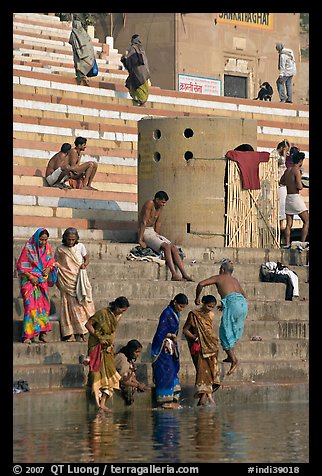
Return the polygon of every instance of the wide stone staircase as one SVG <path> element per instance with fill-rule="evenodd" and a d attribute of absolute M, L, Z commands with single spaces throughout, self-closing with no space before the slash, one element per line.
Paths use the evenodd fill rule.
<path fill-rule="evenodd" d="M 60 238 L 63 231 L 72 222 L 81 231 L 83 239 L 111 240 L 126 242 L 135 242 L 138 199 L 137 155 L 138 145 L 137 122 L 146 116 L 155 117 L 188 117 L 213 116 L 257 119 L 257 151 L 270 151 L 286 137 L 306 154 L 304 170 L 309 171 L 309 113 L 308 106 L 197 94 L 161 89 L 152 84 L 146 107 L 142 108 L 133 105 L 124 83 L 127 76 L 120 62 L 121 53 L 113 47 L 113 38 L 107 37 L 107 43 L 101 43 L 93 37 L 93 44 L 99 69 L 99 77 L 91 78 L 89 87 L 76 85 L 71 47 L 68 43 L 71 27 L 71 22 L 61 22 L 58 17 L 34 13 L 13 13 L 13 214 L 14 236 L 29 237 L 38 226 L 45 226 L 54 238 Z M 63 141 L 72 143 L 78 134 L 88 138 L 86 152 L 81 161 L 93 160 L 99 164 L 93 185 L 99 191 L 77 190 L 62 190 L 48 187 L 44 177 L 47 162 L 60 148 Z M 309 204 L 308 188 L 300 192 Z"/>
<path fill-rule="evenodd" d="M 128 260 L 127 256 L 134 245 L 130 243 L 93 242 L 85 242 L 90 258 L 88 273 L 92 285 L 95 305 L 98 310 L 118 296 L 124 295 L 129 299 L 130 307 L 121 320 L 116 333 L 116 349 L 134 337 L 144 345 L 138 371 L 139 378 L 152 385 L 152 371 L 150 353 L 152 339 L 162 310 L 177 293 L 182 292 L 188 296 L 189 304 L 181 317 L 179 339 L 181 362 L 180 376 L 182 384 L 190 386 L 194 384 L 195 372 L 186 341 L 181 331 L 189 310 L 194 308 L 194 296 L 197 282 L 218 272 L 220 258 L 229 257 L 235 264 L 234 275 L 239 279 L 247 295 L 249 310 L 243 335 L 235 349 L 240 362 L 236 370 L 230 377 L 224 376 L 230 364 L 221 363 L 226 354 L 220 349 L 219 358 L 223 387 L 217 394 L 219 399 L 240 398 L 240 393 L 266 399 L 273 388 L 287 394 L 289 399 L 296 393 L 296 398 L 308 398 L 309 285 L 308 280 L 308 251 L 300 253 L 296 250 L 284 250 L 216 248 L 186 248 L 185 268 L 193 275 L 195 282 L 172 282 L 166 266 L 151 262 Z M 21 344 L 21 330 L 23 314 L 23 305 L 18 280 L 14 271 L 13 285 L 14 293 L 13 307 L 14 341 L 13 348 L 14 380 L 22 379 L 28 381 L 31 390 L 82 390 L 86 385 L 88 369 L 78 362 L 87 351 L 87 343 L 72 343 L 61 341 L 59 317 L 59 290 L 55 287 L 50 289 L 53 332 L 48 334 L 49 343 Z M 259 265 L 265 261 L 280 261 L 298 274 L 300 298 L 292 301 L 285 301 L 285 285 L 281 283 L 264 283 L 259 281 Z M 14 239 L 14 265 L 24 242 L 20 239 Z M 216 330 L 217 334 L 221 313 L 216 310 Z M 204 290 L 220 298 L 213 286 Z M 59 244 L 59 240 L 50 240 L 53 247 Z M 260 336 L 262 341 L 252 341 L 254 336 Z"/>
<path fill-rule="evenodd" d="M 226 401 L 241 398 L 272 398 L 278 394 L 288 398 L 308 398 L 308 255 L 307 251 L 227 248 L 185 248 L 185 266 L 195 279 L 195 283 L 171 283 L 166 267 L 150 262 L 128 261 L 127 255 L 136 242 L 138 202 L 138 139 L 137 122 L 144 117 L 190 117 L 213 116 L 257 119 L 257 151 L 270 151 L 285 137 L 306 153 L 305 171 L 309 171 L 309 106 L 266 102 L 163 90 L 152 84 L 145 108 L 134 106 L 124 83 L 127 76 L 120 62 L 121 52 L 113 48 L 113 38 L 107 38 L 104 44 L 93 38 L 93 44 L 99 69 L 98 77 L 90 79 L 90 87 L 76 85 L 71 46 L 67 43 L 72 26 L 70 22 L 61 22 L 58 17 L 35 13 L 13 13 L 13 22 L 13 291 L 13 380 L 26 379 L 33 392 L 83 392 L 88 371 L 78 361 L 88 348 L 86 343 L 61 342 L 59 318 L 59 292 L 57 287 L 50 289 L 53 321 L 48 344 L 24 345 L 20 340 L 23 310 L 15 264 L 25 242 L 41 226 L 47 227 L 53 248 L 60 244 L 63 231 L 70 226 L 76 226 L 91 258 L 88 270 L 97 310 L 121 294 L 127 296 L 131 305 L 119 325 L 116 338 L 117 348 L 134 337 L 143 343 L 143 353 L 139 368 L 139 377 L 146 382 L 152 384 L 150 356 L 151 343 L 161 311 L 178 292 L 185 292 L 190 300 L 188 308 L 181 318 L 181 328 L 194 300 L 195 287 L 198 281 L 218 272 L 220 258 L 229 257 L 235 264 L 235 274 L 240 280 L 248 296 L 249 312 L 243 337 L 235 347 L 240 364 L 231 376 L 225 377 L 228 364 L 220 364 L 224 388 L 215 394 Z M 48 187 L 44 178 L 47 162 L 60 148 L 63 141 L 72 143 L 78 134 L 87 138 L 87 149 L 81 161 L 97 161 L 98 169 L 93 185 L 99 191 L 79 190 L 64 190 Z M 285 301 L 285 284 L 260 283 L 259 268 L 263 261 L 280 261 L 298 273 L 300 286 L 300 301 Z M 185 339 L 180 332 L 179 341 L 181 356 L 181 382 L 190 387 L 194 382 L 194 369 Z M 309 205 L 308 188 L 300 192 Z M 252 336 L 262 336 L 262 341 L 251 341 Z M 213 288 L 206 291 L 218 295 Z M 217 326 L 221 314 L 217 311 Z M 226 355 L 221 350 L 220 361 Z"/>

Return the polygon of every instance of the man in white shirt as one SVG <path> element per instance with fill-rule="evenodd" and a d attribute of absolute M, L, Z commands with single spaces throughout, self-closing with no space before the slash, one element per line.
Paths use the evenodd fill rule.
<path fill-rule="evenodd" d="M 276 43 L 276 49 L 279 53 L 278 64 L 279 76 L 276 81 L 278 93 L 280 98 L 280 102 L 292 103 L 292 85 L 293 77 L 296 73 L 296 65 L 293 51 L 289 48 L 285 48 L 283 43 Z M 285 92 L 285 87 L 286 89 L 286 95 Z"/>

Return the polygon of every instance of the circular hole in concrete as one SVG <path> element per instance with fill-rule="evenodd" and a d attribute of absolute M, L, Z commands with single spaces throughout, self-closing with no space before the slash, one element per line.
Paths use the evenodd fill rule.
<path fill-rule="evenodd" d="M 157 129 L 153 131 L 153 135 L 154 139 L 158 140 L 159 138 L 160 140 L 161 135 L 161 131 L 158 129 Z"/>
<path fill-rule="evenodd" d="M 155 162 L 159 162 L 161 158 L 161 156 L 159 152 L 155 152 L 154 154 L 154 158 L 153 156 Z"/>
<path fill-rule="evenodd" d="M 187 138 L 189 138 L 193 136 L 194 134 L 193 130 L 190 128 L 188 128 L 184 130 L 184 136 Z"/>
<path fill-rule="evenodd" d="M 185 160 L 187 161 L 193 159 L 193 153 L 190 151 L 186 151 L 184 155 Z"/>

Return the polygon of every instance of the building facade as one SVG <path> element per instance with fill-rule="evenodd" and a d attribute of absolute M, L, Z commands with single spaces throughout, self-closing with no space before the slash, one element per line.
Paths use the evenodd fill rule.
<path fill-rule="evenodd" d="M 152 85 L 171 90 L 187 90 L 209 94 L 253 99 L 256 97 L 261 83 L 267 80 L 274 88 L 273 101 L 279 101 L 276 87 L 278 54 L 275 48 L 276 42 L 282 42 L 287 47 L 293 50 L 297 65 L 297 73 L 293 81 L 293 102 L 308 104 L 308 59 L 302 62 L 301 53 L 300 26 L 300 13 L 128 13 L 124 14 L 114 14 L 114 21 L 109 33 L 114 37 L 114 44 L 121 54 L 129 47 L 131 35 L 139 34 L 148 56 Z M 102 34 L 102 27 L 98 27 L 98 34 Z"/>

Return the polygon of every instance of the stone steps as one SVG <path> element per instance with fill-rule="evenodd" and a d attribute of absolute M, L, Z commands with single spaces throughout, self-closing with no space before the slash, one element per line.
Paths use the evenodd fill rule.
<path fill-rule="evenodd" d="M 266 320 L 261 314 L 255 315 L 252 311 L 253 305 L 249 302 L 249 307 L 250 311 L 246 321 L 242 340 L 248 340 L 255 336 L 260 336 L 264 339 L 307 339 L 309 336 L 309 325 L 308 320 L 303 318 L 304 310 L 302 306 L 295 306 L 299 308 L 296 316 L 283 315 L 284 319 L 276 319 Z M 165 306 L 161 306 L 155 304 L 151 306 L 150 314 L 145 314 L 147 306 L 143 306 L 142 315 L 138 316 L 136 312 L 128 310 L 126 316 L 119 324 L 119 334 L 122 334 L 123 338 L 129 340 L 140 330 L 140 338 L 150 339 L 151 341 L 157 326 L 159 316 Z M 16 342 L 21 342 L 22 327 L 23 319 L 23 308 L 21 305 L 21 317 L 14 316 L 13 325 L 13 340 Z M 52 332 L 48 333 L 47 338 L 49 342 L 61 342 L 60 324 L 59 320 L 51 321 Z M 217 335 L 220 314 L 216 312 L 216 329 Z M 181 333 L 185 319 L 184 315 L 179 328 Z M 51 316 L 58 319 L 58 313 Z M 291 306 L 284 310 L 289 312 Z M 98 310 L 103 307 L 97 306 Z M 152 313 L 154 307 L 156 312 Z M 140 306 L 137 306 L 138 311 Z"/>
<path fill-rule="evenodd" d="M 14 348 L 13 365 L 24 365 L 27 360 L 29 364 L 72 364 L 79 363 L 79 356 L 87 353 L 87 343 L 78 342 L 74 343 L 68 342 L 48 342 L 47 344 L 39 343 L 28 344 L 20 343 L 14 343 Z M 236 343 L 236 353 L 241 360 L 283 360 L 308 360 L 308 343 L 307 339 L 271 339 L 259 341 L 252 341 L 246 337 Z M 152 335 L 149 329 L 143 328 L 137 329 L 136 334 L 133 338 L 137 338 L 142 343 L 143 347 L 141 359 L 142 363 L 151 363 L 151 359 L 150 355 L 152 338 L 155 331 L 157 323 L 152 323 L 151 327 Z M 186 339 L 180 334 L 178 342 L 181 362 L 190 362 L 191 359 Z M 122 328 L 120 324 L 116 334 L 116 351 L 121 345 L 125 345 L 130 338 L 124 335 Z M 219 361 L 226 357 L 225 352 L 220 349 L 219 356 Z"/>
<path fill-rule="evenodd" d="M 74 412 L 85 414 L 91 407 L 91 400 L 90 393 L 87 389 L 81 388 L 72 388 L 40 389 L 32 388 L 31 392 L 26 392 L 14 395 L 13 402 L 13 411 L 14 419 L 19 419 L 20 423 L 27 421 L 28 415 L 36 413 L 46 416 L 54 413 L 58 421 L 64 421 L 65 415 L 70 412 L 71 407 Z M 254 381 L 253 383 L 230 382 L 225 383 L 224 388 L 217 391 L 215 395 L 216 403 L 219 407 L 231 404 L 244 405 L 255 403 L 289 402 L 296 401 L 308 401 L 309 397 L 309 386 L 306 381 L 300 380 L 295 383 L 278 383 L 274 382 L 264 383 L 258 383 Z M 194 394 L 195 388 L 191 385 L 181 384 L 181 397 L 183 406 L 195 406 Z M 140 393 L 135 396 L 135 409 L 150 407 L 152 403 L 152 393 L 148 391 L 144 393 Z M 109 405 L 115 411 L 124 409 L 124 402 L 119 395 L 115 393 Z"/>
<path fill-rule="evenodd" d="M 307 382 L 308 374 L 307 362 L 287 359 L 288 360 L 260 361 L 243 361 L 241 360 L 234 373 L 228 377 L 224 376 L 228 369 L 228 364 L 220 364 L 221 380 L 224 386 L 232 384 L 240 385 L 248 382 L 265 383 L 269 383 L 269 385 L 283 384 L 289 384 L 295 381 Z M 87 380 L 87 371 L 82 364 L 53 364 L 37 365 L 30 364 L 26 365 L 14 365 L 13 380 L 23 379 L 28 381 L 31 390 L 47 388 L 47 389 L 70 388 L 84 388 Z M 179 377 L 182 383 L 193 385 L 195 376 L 194 368 L 192 362 L 182 362 Z M 137 374 L 140 381 L 152 385 L 152 372 L 150 364 L 138 364 L 138 370 Z"/>
<path fill-rule="evenodd" d="M 170 281 L 167 269 L 153 263 L 127 262 L 126 256 L 135 244 L 137 223 L 137 122 L 145 116 L 176 117 L 214 115 L 235 118 L 257 119 L 257 150 L 272 150 L 285 136 L 309 156 L 309 139 L 308 135 L 309 107 L 292 104 L 268 103 L 243 99 L 211 96 L 165 90 L 152 86 L 145 109 L 134 106 L 123 81 L 127 75 L 119 61 L 120 55 L 112 46 L 93 41 L 100 73 L 98 77 L 90 80 L 90 88 L 75 84 L 71 47 L 67 43 L 71 28 L 70 22 L 60 22 L 59 18 L 40 14 L 14 14 L 14 66 L 13 70 L 14 120 L 14 225 L 13 268 L 25 242 L 40 225 L 48 228 L 52 248 L 61 243 L 62 231 L 72 225 L 77 227 L 90 257 L 89 276 L 93 285 L 95 303 L 99 309 L 120 294 L 128 296 L 131 306 L 119 325 L 116 344 L 120 346 L 133 337 L 142 340 L 144 350 L 138 373 L 145 382 L 152 383 L 152 370 L 149 358 L 150 347 L 160 313 L 177 292 L 186 292 L 192 309 L 196 283 L 175 283 Z M 187 270 L 198 280 L 217 273 L 220 259 L 228 256 L 236 265 L 235 273 L 248 293 L 249 312 L 244 333 L 236 348 L 240 363 L 236 371 L 223 382 L 238 390 L 225 395 L 242 395 L 242 387 L 247 383 L 246 394 L 261 392 L 267 396 L 274 384 L 285 389 L 290 382 L 298 382 L 307 390 L 308 372 L 308 321 L 309 303 L 305 301 L 284 301 L 285 284 L 259 283 L 258 275 L 260 263 L 267 261 L 279 261 L 299 273 L 300 296 L 308 298 L 308 254 L 279 249 L 268 250 L 213 248 L 208 240 L 208 247 L 185 249 Z M 28 345 L 14 342 L 14 379 L 28 380 L 32 390 L 41 388 L 64 389 L 84 389 L 88 369 L 79 364 L 79 356 L 87 351 L 87 343 L 61 343 L 59 321 L 52 321 L 53 332 L 48 334 L 50 343 Z M 83 161 L 95 160 L 99 166 L 94 185 L 101 191 L 55 190 L 44 186 L 43 174 L 49 158 L 59 150 L 62 142 L 72 142 L 77 135 L 88 137 L 88 146 Z M 190 384 L 194 382 L 194 369 L 185 339 L 180 334 L 179 341 L 182 362 L 180 378 Z M 14 341 L 20 338 L 23 310 L 18 282 L 14 277 L 13 320 Z M 59 308 L 59 290 L 54 288 L 50 290 L 53 313 Z M 263 384 L 262 390 L 251 391 L 249 386 L 257 385 L 257 381 Z M 253 335 L 261 335 L 264 341 L 254 342 L 250 340 Z M 220 364 L 222 375 L 227 371 L 228 364 Z M 182 314 L 180 333 L 187 313 Z M 310 169 L 307 159 L 305 172 Z M 306 190 L 305 201 L 310 200 Z"/>
<path fill-rule="evenodd" d="M 309 256 L 309 252 L 305 250 L 301 252 L 294 250 L 279 248 L 278 249 L 260 248 L 212 247 L 210 242 L 208 246 L 200 247 L 189 246 L 184 247 L 185 259 L 185 264 L 194 260 L 198 263 L 204 263 L 208 265 L 214 264 L 214 275 L 219 271 L 219 264 L 222 258 L 228 258 L 233 262 L 235 267 L 239 265 L 254 264 L 259 268 L 261 263 L 268 261 L 280 262 L 296 270 L 293 266 L 299 267 L 304 266 L 307 270 Z M 135 263 L 132 261 L 128 261 L 127 256 L 132 248 L 138 244 L 131 242 L 123 243 L 104 240 L 86 239 L 81 236 L 81 241 L 85 244 L 88 255 L 90 259 L 90 267 L 93 260 L 110 263 Z M 34 229 L 29 229 L 30 233 L 27 237 L 19 235 L 14 235 L 13 250 L 13 272 L 15 269 L 15 261 L 19 256 L 23 246 L 34 232 Z M 50 234 L 49 242 L 53 250 L 61 243 L 61 236 L 58 237 Z M 156 263 L 145 263 L 146 266 L 154 267 Z M 94 193 L 89 191 L 83 191 L 79 190 L 79 192 L 85 193 Z"/>
<path fill-rule="evenodd" d="M 264 295 L 261 300 L 248 300 L 248 306 L 249 310 L 248 315 L 249 320 L 260 321 L 277 321 L 286 325 L 288 321 L 292 321 L 299 322 L 301 325 L 308 320 L 309 312 L 309 301 L 280 301 L 266 301 Z M 161 312 L 169 304 L 169 298 L 158 298 L 148 302 L 133 298 L 130 298 L 130 307 L 127 311 L 125 320 L 135 320 L 133 321 L 150 319 L 156 322 Z M 20 293 L 13 298 L 13 319 L 19 320 L 23 318 L 23 302 Z M 50 292 L 51 300 L 51 314 L 59 316 L 60 297 L 58 292 Z M 96 309 L 101 309 L 107 305 L 108 298 L 102 298 L 100 294 L 96 299 L 94 298 Z M 189 309 L 194 306 L 193 301 L 193 294 L 190 300 Z"/>
<path fill-rule="evenodd" d="M 128 297 L 129 301 L 133 298 L 152 299 L 156 296 L 170 299 L 180 292 L 185 293 L 191 301 L 194 299 L 196 283 L 192 282 L 181 282 L 167 281 L 165 282 L 158 280 L 146 282 L 143 272 L 141 278 L 135 281 L 116 280 L 108 282 L 99 282 L 92 280 L 93 299 L 95 300 L 96 296 L 106 296 L 106 299 L 110 299 L 114 296 L 124 296 Z M 252 300 L 258 298 L 263 298 L 272 301 L 285 299 L 285 291 L 286 287 L 284 283 L 246 282 L 240 282 L 246 294 L 248 300 Z M 300 288 L 300 298 L 308 296 L 308 284 L 303 284 Z M 18 296 L 20 291 L 18 280 L 14 277 L 13 292 L 14 296 Z M 59 291 L 54 289 L 51 295 L 58 295 Z M 211 292 L 211 288 L 206 291 Z"/>
<path fill-rule="evenodd" d="M 87 273 L 90 279 L 103 279 L 107 282 L 114 279 L 114 275 L 121 279 L 141 279 L 143 274 L 145 279 L 150 280 L 159 280 L 167 281 L 171 280 L 171 273 L 163 260 L 161 266 L 158 262 L 153 262 L 134 260 L 126 260 L 108 261 L 108 269 L 109 273 L 106 272 L 107 263 L 96 258 L 90 259 L 90 263 L 87 268 Z M 193 276 L 196 283 L 207 277 L 217 274 L 219 271 L 220 263 L 211 263 L 207 261 L 194 261 L 184 259 L 185 268 L 188 274 Z M 243 281 L 260 282 L 260 266 L 256 263 L 249 263 L 245 264 L 234 264 L 234 275 L 238 280 Z M 296 273 L 298 277 L 299 285 L 306 284 L 309 278 L 309 267 L 288 265 L 288 269 Z M 16 261 L 13 262 L 13 270 L 15 274 L 15 267 Z"/>

